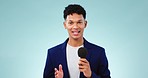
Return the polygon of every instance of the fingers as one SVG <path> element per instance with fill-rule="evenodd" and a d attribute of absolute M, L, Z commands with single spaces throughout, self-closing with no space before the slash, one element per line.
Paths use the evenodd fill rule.
<path fill-rule="evenodd" d="M 86 70 L 84 69 L 87 69 L 89 65 L 89 62 L 85 59 L 81 58 L 79 61 L 78 66 L 79 64 L 79 68 L 81 72 L 84 71 Z"/>
<path fill-rule="evenodd" d="M 88 67 L 88 66 L 83 65 L 79 65 L 79 69 L 81 73 L 82 72 L 87 71 Z"/>
<path fill-rule="evenodd" d="M 55 74 L 54 72 L 55 75 L 55 78 L 63 78 L 63 71 L 61 63 L 59 66 L 59 71 L 56 67 L 54 70 L 55 70 Z"/>
<path fill-rule="evenodd" d="M 59 71 L 63 72 L 61 71 L 64 71 L 62 69 L 62 65 L 60 63 L 59 67 Z"/>
<path fill-rule="evenodd" d="M 57 69 L 57 68 L 54 69 L 56 73 Z"/>
<path fill-rule="evenodd" d="M 58 72 L 62 72 L 63 70 L 62 69 L 62 65 L 60 63 L 59 67 L 59 71 L 56 67 L 54 70 L 55 70 L 55 75 L 59 74 L 58 73 Z"/>
<path fill-rule="evenodd" d="M 58 72 L 57 68 L 53 69 L 55 70 L 55 74 L 54 72 L 55 76 L 59 73 Z"/>
<path fill-rule="evenodd" d="M 81 62 L 88 63 L 88 61 L 86 59 L 82 58 L 81 57 L 79 61 Z"/>
<path fill-rule="evenodd" d="M 82 58 L 80 59 L 78 64 L 80 65 L 78 66 L 85 66 L 89 64 L 89 62 L 85 59 Z"/>
<path fill-rule="evenodd" d="M 79 68 L 80 72 L 84 72 L 82 73 L 87 77 L 91 77 L 91 72 L 92 74 L 89 63 L 86 59 L 81 58 L 81 60 L 80 58 L 78 65 L 79 63 Z"/>

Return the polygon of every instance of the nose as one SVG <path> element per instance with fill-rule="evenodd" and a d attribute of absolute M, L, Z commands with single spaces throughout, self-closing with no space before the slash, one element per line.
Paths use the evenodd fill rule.
<path fill-rule="evenodd" d="M 74 24 L 73 28 L 76 29 L 78 28 L 78 24 Z"/>

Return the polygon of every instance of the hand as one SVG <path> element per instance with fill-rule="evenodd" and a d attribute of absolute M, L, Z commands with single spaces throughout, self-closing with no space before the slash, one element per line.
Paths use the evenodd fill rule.
<path fill-rule="evenodd" d="M 80 58 L 79 63 L 78 62 L 80 72 L 84 72 L 82 73 L 88 78 L 90 78 L 92 73 L 91 71 L 89 62 L 85 59 L 84 58 Z"/>
<path fill-rule="evenodd" d="M 63 71 L 61 63 L 59 66 L 59 71 L 56 67 L 54 70 L 55 70 L 55 78 L 63 78 Z"/>

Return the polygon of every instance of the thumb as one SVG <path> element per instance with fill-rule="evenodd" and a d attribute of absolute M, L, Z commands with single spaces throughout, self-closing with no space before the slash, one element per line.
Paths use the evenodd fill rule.
<path fill-rule="evenodd" d="M 59 67 L 59 71 L 64 71 L 62 69 L 62 65 L 60 63 Z"/>

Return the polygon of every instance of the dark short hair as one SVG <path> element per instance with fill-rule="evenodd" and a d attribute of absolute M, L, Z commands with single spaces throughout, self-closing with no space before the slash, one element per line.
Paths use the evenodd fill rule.
<path fill-rule="evenodd" d="M 67 17 L 67 16 L 71 14 L 76 13 L 80 15 L 81 13 L 83 16 L 85 20 L 86 16 L 86 12 L 85 9 L 81 6 L 77 4 L 71 4 L 66 7 L 65 8 L 64 13 L 63 11 L 64 15 L 63 14 L 65 21 Z"/>

